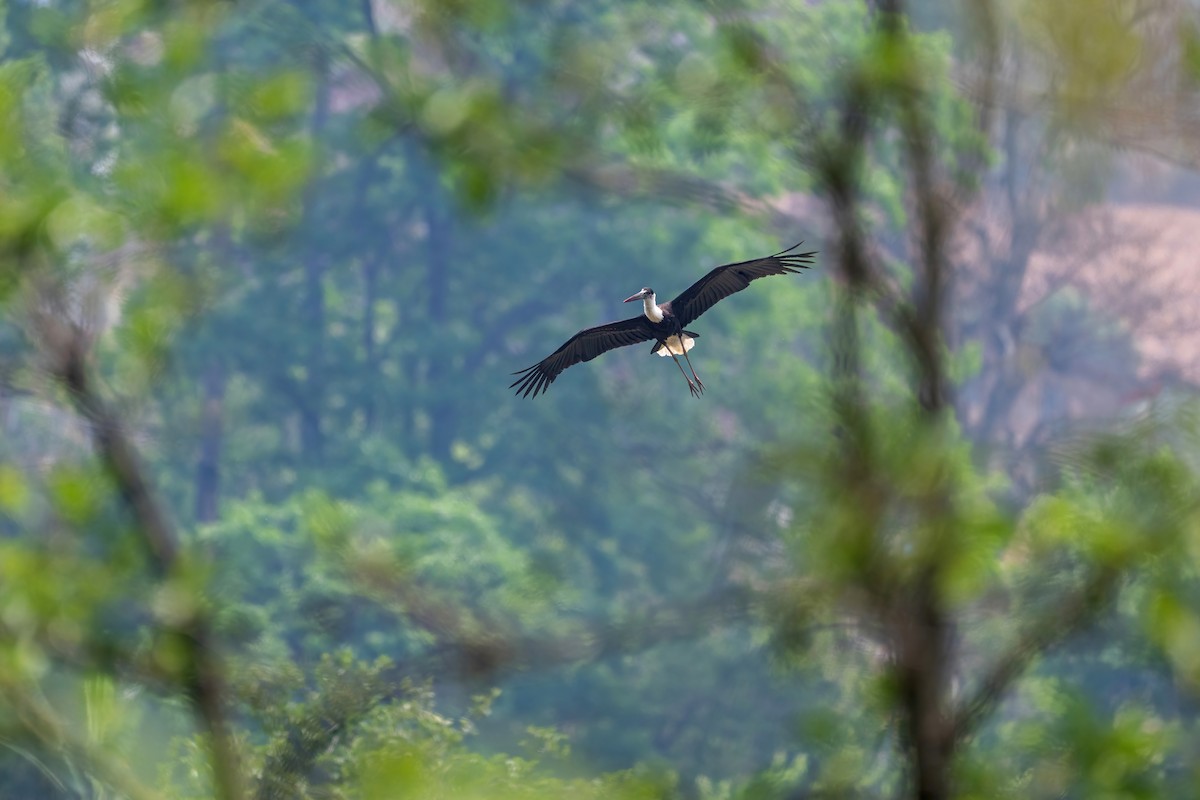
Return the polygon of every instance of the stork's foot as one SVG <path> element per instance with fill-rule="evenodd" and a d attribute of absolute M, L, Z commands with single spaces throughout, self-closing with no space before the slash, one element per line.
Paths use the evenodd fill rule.
<path fill-rule="evenodd" d="M 690 394 L 694 397 L 699 397 L 702 390 L 698 388 L 694 382 L 689 379 L 688 382 Z"/>
<path fill-rule="evenodd" d="M 695 383 L 697 384 L 700 395 L 704 393 L 705 387 L 701 380 L 696 376 L 694 376 Z"/>

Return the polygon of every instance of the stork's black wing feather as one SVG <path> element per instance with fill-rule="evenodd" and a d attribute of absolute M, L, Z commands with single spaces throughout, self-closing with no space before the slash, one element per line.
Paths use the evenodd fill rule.
<path fill-rule="evenodd" d="M 655 339 L 655 334 L 646 317 L 640 316 L 583 330 L 574 335 L 550 355 L 537 364 L 513 374 L 520 376 L 509 388 L 516 387 L 516 393 L 524 397 L 544 392 L 562 371 L 573 365 L 590 360 L 610 350 Z"/>
<path fill-rule="evenodd" d="M 769 257 L 720 266 L 711 271 L 671 301 L 670 308 L 681 326 L 686 326 L 722 299 L 746 288 L 753 280 L 767 276 L 794 273 L 811 266 L 816 251 L 796 254 L 789 254 L 804 242 L 800 242 L 787 250 Z"/>

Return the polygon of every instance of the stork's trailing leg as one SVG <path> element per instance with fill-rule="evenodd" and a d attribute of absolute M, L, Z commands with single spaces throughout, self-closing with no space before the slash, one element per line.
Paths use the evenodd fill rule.
<path fill-rule="evenodd" d="M 683 353 L 684 357 L 687 362 L 688 366 L 692 373 L 692 377 L 694 378 L 695 382 L 699 388 L 699 392 L 703 393 L 705 387 L 699 378 L 691 364 L 690 359 L 687 353 L 687 348 L 683 347 Z"/>
<path fill-rule="evenodd" d="M 699 397 L 702 389 L 698 389 L 696 385 L 683 369 L 683 365 L 679 362 L 677 357 L 673 351 L 669 351 L 674 362 L 676 363 L 689 386 L 689 390 L 694 397 Z"/>

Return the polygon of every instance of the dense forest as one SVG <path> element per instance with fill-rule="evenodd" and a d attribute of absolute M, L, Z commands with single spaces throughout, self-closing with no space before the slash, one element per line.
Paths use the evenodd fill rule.
<path fill-rule="evenodd" d="M 2 0 L 0 25 L 0 797 L 26 798 L 799 800 L 803 798 L 1169 798 L 1194 796 L 1200 777 L 1200 367 L 1191 282 L 1200 197 L 1200 9 L 1190 0 L 359 0 Z M 708 388 L 698 399 L 646 342 L 568 369 L 538 398 L 514 396 L 511 373 L 538 362 L 579 329 L 638 313 L 622 299 L 648 285 L 667 300 L 717 265 L 766 256 L 804 240 L 813 268 L 756 282 L 705 313 L 690 358 Z"/>

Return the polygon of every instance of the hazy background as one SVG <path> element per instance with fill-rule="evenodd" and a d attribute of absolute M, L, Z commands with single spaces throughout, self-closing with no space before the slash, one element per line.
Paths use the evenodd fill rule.
<path fill-rule="evenodd" d="M 437 0 L 187 2 L 6 0 L 0 14 L 0 795 L 17 798 L 522 798 L 1189 797 L 1200 779 L 1200 542 L 1196 385 L 1200 380 L 1200 7 L 1186 0 L 612 2 Z M 647 284 L 668 300 L 717 264 L 769 255 L 801 240 L 820 253 L 805 275 L 766 278 L 705 314 L 691 359 L 709 390 L 698 401 L 646 343 L 568 370 L 536 401 L 512 396 L 510 373 L 539 361 L 578 329 L 636 313 L 620 301 Z"/>

